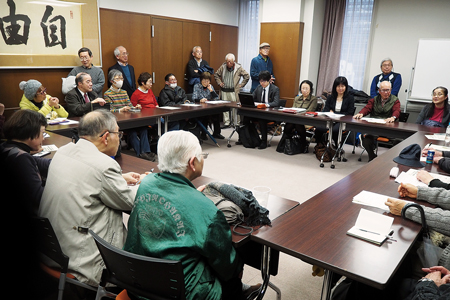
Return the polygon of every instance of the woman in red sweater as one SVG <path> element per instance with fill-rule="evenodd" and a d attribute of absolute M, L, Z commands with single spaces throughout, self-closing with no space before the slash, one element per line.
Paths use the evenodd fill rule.
<path fill-rule="evenodd" d="M 139 103 L 143 109 L 148 108 L 158 107 L 157 101 L 151 89 L 152 85 L 152 78 L 148 71 L 140 74 L 137 81 L 139 86 L 132 95 L 130 100 L 134 107 Z"/>

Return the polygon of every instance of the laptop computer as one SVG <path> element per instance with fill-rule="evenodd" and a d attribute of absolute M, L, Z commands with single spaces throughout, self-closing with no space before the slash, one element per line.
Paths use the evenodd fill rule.
<path fill-rule="evenodd" d="M 256 108 L 253 97 L 253 94 L 249 93 L 239 93 L 239 98 L 241 105 L 241 106 L 246 107 L 251 107 Z"/>
<path fill-rule="evenodd" d="M 106 110 L 110 111 L 111 104 L 107 102 L 102 106 L 98 103 L 93 103 L 92 106 L 92 110 L 102 109 L 106 109 Z"/>

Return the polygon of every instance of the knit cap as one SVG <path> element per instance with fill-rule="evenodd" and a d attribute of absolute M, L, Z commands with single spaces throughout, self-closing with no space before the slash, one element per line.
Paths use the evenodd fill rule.
<path fill-rule="evenodd" d="M 24 91 L 24 93 L 25 97 L 29 100 L 33 100 L 38 90 L 42 85 L 39 81 L 32 79 L 29 80 L 20 82 L 19 87 L 20 89 Z"/>

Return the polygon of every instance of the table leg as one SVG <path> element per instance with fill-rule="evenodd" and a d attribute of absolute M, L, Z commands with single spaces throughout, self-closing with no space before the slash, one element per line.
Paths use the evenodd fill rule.
<path fill-rule="evenodd" d="M 328 140 L 327 144 L 326 149 L 323 154 L 321 158 L 320 165 L 320 167 L 324 167 L 323 161 L 325 153 L 329 151 L 330 148 L 331 150 L 332 144 L 332 134 L 333 122 L 332 120 L 328 120 L 326 125 L 328 130 Z M 332 160 L 332 163 L 331 168 L 334 168 L 334 163 Z"/>
<path fill-rule="evenodd" d="M 166 116 L 164 117 L 165 121 L 164 123 L 165 127 L 165 131 L 163 132 L 167 133 L 168 131 L 168 124 L 169 120 L 168 116 Z"/>
<path fill-rule="evenodd" d="M 335 155 L 333 157 L 332 161 L 332 165 L 334 165 L 334 162 L 335 158 L 338 158 L 338 161 L 341 161 L 342 150 L 343 146 L 343 144 L 341 148 L 342 136 L 343 132 L 345 129 L 345 123 L 341 122 L 340 124 L 339 122 L 339 129 L 338 134 L 337 147 Z"/>
<path fill-rule="evenodd" d="M 266 292 L 270 277 L 270 256 L 271 248 L 265 245 L 264 244 L 263 249 L 263 250 L 261 254 L 261 274 L 263 281 L 263 282 L 258 295 L 256 299 L 261 300 L 264 296 Z"/>
<path fill-rule="evenodd" d="M 158 127 L 158 136 L 161 137 L 161 125 L 162 121 L 161 123 L 161 117 L 158 117 L 158 123 L 157 121 Z"/>
<path fill-rule="evenodd" d="M 331 299 L 331 288 L 332 282 L 333 272 L 329 270 L 325 270 L 324 273 L 323 283 L 322 288 L 321 296 L 321 300 L 327 300 Z"/>

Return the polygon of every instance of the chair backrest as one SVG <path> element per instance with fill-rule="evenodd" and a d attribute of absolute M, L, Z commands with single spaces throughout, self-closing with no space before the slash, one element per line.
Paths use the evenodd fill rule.
<path fill-rule="evenodd" d="M 324 102 L 325 102 L 322 98 L 318 97 L 317 100 L 317 105 L 316 110 L 317 112 L 321 112 L 324 106 Z"/>
<path fill-rule="evenodd" d="M 285 107 L 286 105 L 287 100 L 285 99 L 280 99 L 279 102 L 279 107 Z"/>
<path fill-rule="evenodd" d="M 38 217 L 34 217 L 32 220 L 35 229 L 37 233 L 39 239 L 38 250 L 43 254 L 61 266 L 61 273 L 67 273 L 69 261 L 69 257 L 64 254 L 60 246 L 59 242 L 52 226 L 50 222 L 47 218 Z"/>
<path fill-rule="evenodd" d="M 399 122 L 407 122 L 407 121 L 409 117 L 409 113 L 403 112 L 401 112 L 399 118 Z"/>
<path fill-rule="evenodd" d="M 116 285 L 136 295 L 151 299 L 185 299 L 185 292 L 183 267 L 181 262 L 155 258 L 134 254 L 117 248 L 111 245 L 98 236 L 91 230 L 88 231 L 93 236 L 106 267 L 102 275 L 102 285 L 108 282 Z"/>

